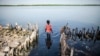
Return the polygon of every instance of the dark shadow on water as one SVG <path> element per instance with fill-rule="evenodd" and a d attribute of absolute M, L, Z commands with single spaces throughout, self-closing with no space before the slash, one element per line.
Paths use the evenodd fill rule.
<path fill-rule="evenodd" d="M 47 37 L 45 40 L 46 45 L 47 49 L 51 49 L 50 48 L 52 44 L 52 42 L 51 37 Z"/>

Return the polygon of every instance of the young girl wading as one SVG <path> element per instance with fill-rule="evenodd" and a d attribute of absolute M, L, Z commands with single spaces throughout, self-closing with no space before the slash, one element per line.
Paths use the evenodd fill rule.
<path fill-rule="evenodd" d="M 51 37 L 51 33 L 53 33 L 52 28 L 52 27 L 49 20 L 47 20 L 47 23 L 45 27 L 45 31 L 47 34 L 47 38 L 50 38 Z"/>

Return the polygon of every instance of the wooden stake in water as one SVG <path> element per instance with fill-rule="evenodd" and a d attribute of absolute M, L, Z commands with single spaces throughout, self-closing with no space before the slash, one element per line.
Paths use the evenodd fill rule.
<path fill-rule="evenodd" d="M 71 52 L 70 56 L 73 56 L 74 52 L 74 48 L 71 48 Z"/>

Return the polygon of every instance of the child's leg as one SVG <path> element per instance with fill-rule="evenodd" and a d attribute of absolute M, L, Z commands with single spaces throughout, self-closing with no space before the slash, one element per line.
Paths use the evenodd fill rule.
<path fill-rule="evenodd" d="M 49 35 L 47 32 L 47 37 L 48 39 Z"/>
<path fill-rule="evenodd" d="M 51 36 L 50 33 L 47 33 L 47 39 L 50 39 Z"/>

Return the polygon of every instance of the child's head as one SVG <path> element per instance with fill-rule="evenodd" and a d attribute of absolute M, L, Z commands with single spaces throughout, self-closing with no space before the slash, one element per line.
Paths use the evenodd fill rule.
<path fill-rule="evenodd" d="M 50 24 L 50 20 L 47 20 L 47 24 Z"/>

